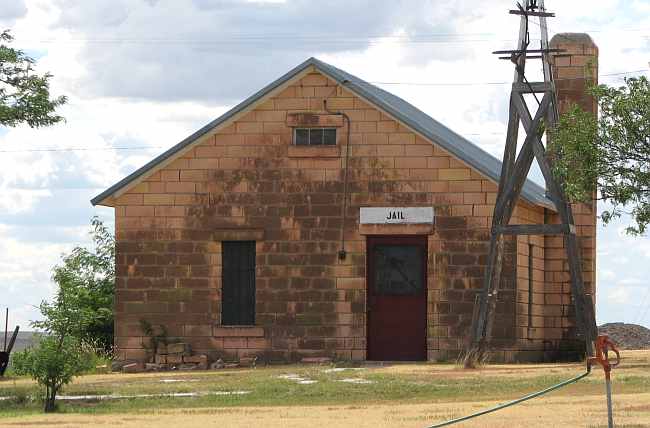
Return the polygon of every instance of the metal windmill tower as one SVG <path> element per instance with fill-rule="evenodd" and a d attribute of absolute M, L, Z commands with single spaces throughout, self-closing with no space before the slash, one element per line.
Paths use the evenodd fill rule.
<path fill-rule="evenodd" d="M 509 106 L 509 117 L 503 163 L 493 216 L 489 256 L 483 286 L 479 295 L 479 307 L 475 312 L 471 333 L 471 341 L 468 358 L 477 358 L 486 351 L 490 341 L 497 297 L 501 280 L 505 235 L 563 235 L 571 281 L 571 291 L 574 303 L 577 332 L 585 341 L 588 355 L 592 355 L 592 346 L 597 334 L 592 298 L 584 293 L 581 262 L 572 209 L 560 184 L 554 177 L 542 140 L 545 131 L 554 128 L 558 118 L 557 100 L 549 56 L 560 53 L 559 49 L 549 49 L 546 19 L 555 15 L 545 11 L 544 0 L 525 0 L 525 5 L 517 4 L 518 10 L 510 10 L 510 14 L 521 16 L 517 50 L 496 51 L 500 59 L 512 60 L 515 70 Z M 509 224 L 523 185 L 534 159 L 538 164 L 546 182 L 547 194 L 556 207 L 561 224 Z M 526 79 L 525 70 L 527 60 L 542 60 L 544 81 L 531 83 Z M 541 36 L 541 45 L 539 49 L 530 49 L 529 20 L 532 16 L 538 19 Z M 532 116 L 524 98 L 525 94 L 532 94 L 539 106 Z M 518 133 L 521 122 L 526 136 L 517 154 Z"/>

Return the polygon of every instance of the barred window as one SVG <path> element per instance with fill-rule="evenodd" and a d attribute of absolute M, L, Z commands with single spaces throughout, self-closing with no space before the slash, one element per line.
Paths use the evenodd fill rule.
<path fill-rule="evenodd" d="M 255 325 L 255 241 L 241 241 L 239 242 L 222 242 L 222 325 Z"/>

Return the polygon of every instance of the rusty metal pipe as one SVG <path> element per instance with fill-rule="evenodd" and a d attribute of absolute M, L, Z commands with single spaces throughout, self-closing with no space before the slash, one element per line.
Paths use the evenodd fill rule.
<path fill-rule="evenodd" d="M 612 398 L 611 381 L 609 376 L 606 376 L 606 393 L 607 397 L 608 419 L 608 426 L 609 428 L 613 428 L 614 426 L 613 419 Z"/>

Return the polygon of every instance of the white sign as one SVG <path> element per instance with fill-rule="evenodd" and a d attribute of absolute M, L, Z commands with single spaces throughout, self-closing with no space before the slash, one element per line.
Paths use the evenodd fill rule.
<path fill-rule="evenodd" d="M 434 216 L 433 207 L 362 207 L 360 210 L 360 224 L 433 224 Z"/>

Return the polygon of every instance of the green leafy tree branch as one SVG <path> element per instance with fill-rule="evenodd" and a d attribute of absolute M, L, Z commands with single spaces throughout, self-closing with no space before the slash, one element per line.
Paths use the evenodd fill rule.
<path fill-rule="evenodd" d="M 626 229 L 629 234 L 644 234 L 650 222 L 650 83 L 646 77 L 625 78 L 625 86 L 615 87 L 600 85 L 590 87 L 589 92 L 597 101 L 599 109 L 598 118 L 575 105 L 562 115 L 556 128 L 551 134 L 551 152 L 553 156 L 554 173 L 562 183 L 569 198 L 574 201 L 588 202 L 595 198 L 606 202 L 608 208 L 601 213 L 600 218 L 606 224 L 625 213 L 629 214 L 635 223 Z"/>
<path fill-rule="evenodd" d="M 9 31 L 5 30 L 0 35 L 0 125 L 12 127 L 25 123 L 34 128 L 52 125 L 62 121 L 63 117 L 55 113 L 56 108 L 66 103 L 68 99 L 64 96 L 50 98 L 49 84 L 52 76 L 48 73 L 41 75 L 36 74 L 33 69 L 35 61 L 21 50 L 13 48 L 8 45 L 14 40 Z"/>
<path fill-rule="evenodd" d="M 64 256 L 62 264 L 55 267 L 53 279 L 59 288 L 56 299 L 52 303 L 44 302 L 39 306 L 45 320 L 34 322 L 36 328 L 47 331 L 66 331 L 84 343 L 93 343 L 107 351 L 113 347 L 113 310 L 115 275 L 115 238 L 101 221 L 96 217 L 91 220 L 92 229 L 91 234 L 94 245 L 92 250 L 82 247 L 75 247 L 70 254 Z M 72 324 L 69 319 L 75 319 Z"/>

